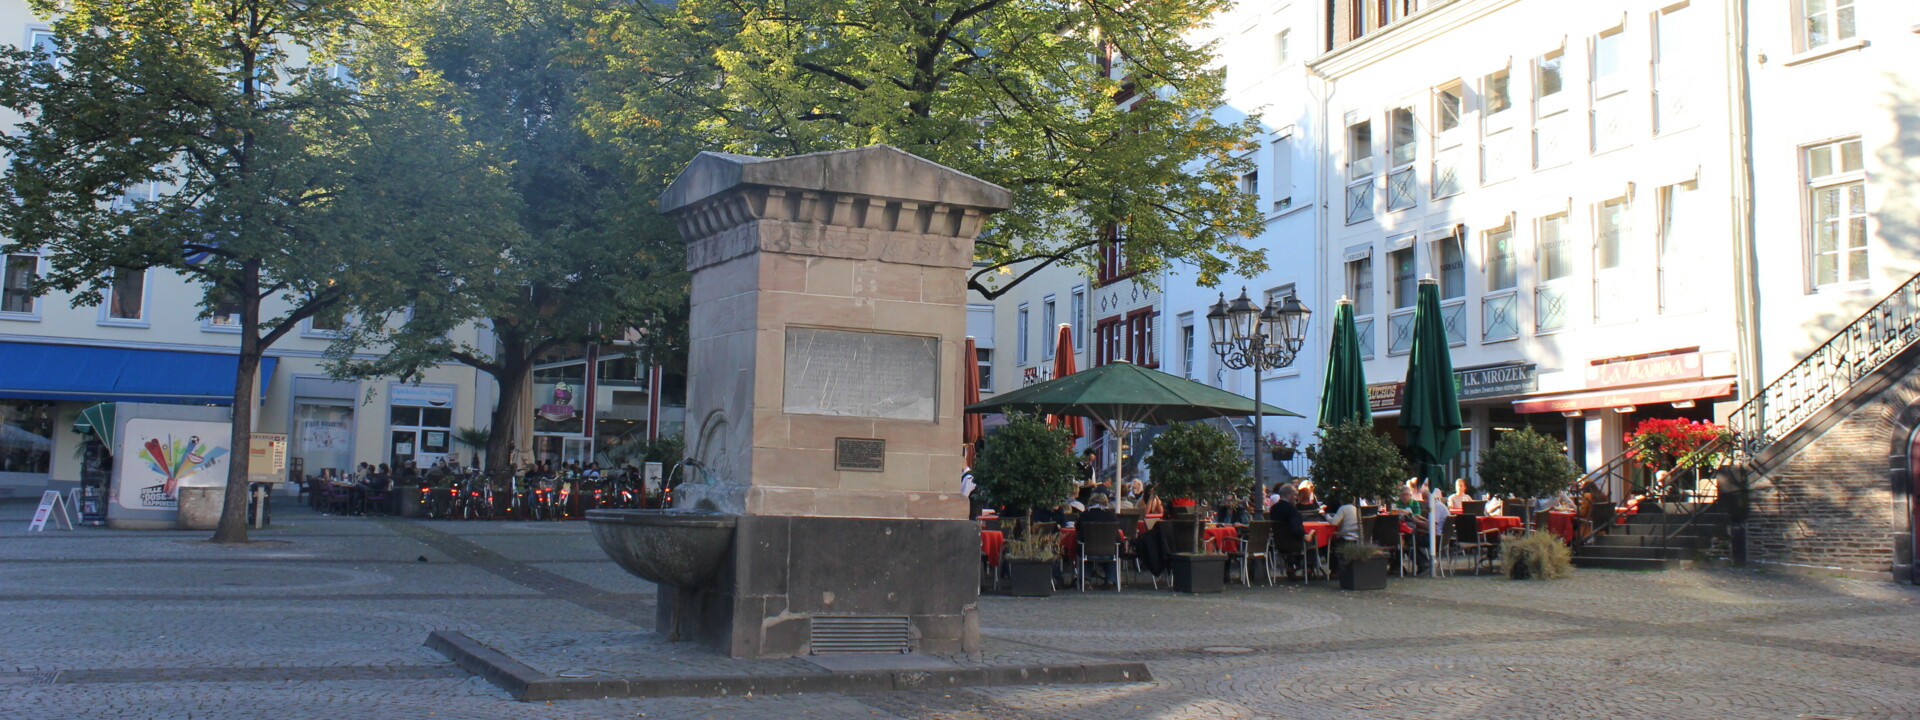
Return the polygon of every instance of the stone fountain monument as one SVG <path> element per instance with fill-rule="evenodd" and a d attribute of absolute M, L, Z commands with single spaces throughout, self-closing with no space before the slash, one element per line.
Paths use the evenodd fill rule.
<path fill-rule="evenodd" d="M 959 373 L 974 361 L 961 356 L 965 331 L 965 277 L 983 220 L 1011 203 L 1008 190 L 885 145 L 775 159 L 707 152 L 698 155 L 660 198 L 661 211 L 675 219 L 688 246 L 692 304 L 687 413 L 689 471 L 671 511 L 592 511 L 588 515 L 604 548 L 629 571 L 660 583 L 658 630 L 672 639 L 697 640 L 738 658 L 773 658 L 836 652 L 956 652 L 977 650 L 978 535 L 960 491 L 962 434 Z"/>

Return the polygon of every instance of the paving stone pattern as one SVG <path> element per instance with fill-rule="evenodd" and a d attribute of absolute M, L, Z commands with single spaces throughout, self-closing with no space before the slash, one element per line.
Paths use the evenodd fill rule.
<path fill-rule="evenodd" d="M 637 648 L 651 627 L 654 589 L 603 559 L 584 524 L 419 521 L 326 516 L 282 509 L 254 547 L 228 548 L 201 543 L 204 533 L 106 531 L 23 533 L 32 504 L 0 505 L 0 720 L 19 718 L 673 718 L 914 718 L 918 719 L 1311 718 L 1920 718 L 1920 591 L 1884 582 L 1735 570 L 1644 573 L 1584 569 L 1569 580 L 1519 583 L 1488 577 L 1393 580 L 1387 592 L 1343 593 L 1324 584 L 1245 589 L 1196 598 L 1159 591 L 1064 593 L 1052 599 L 983 598 L 982 615 L 991 655 L 1042 659 L 1066 653 L 1149 663 L 1154 682 L 735 698 L 662 698 L 521 703 L 420 645 L 432 630 L 453 630 L 503 645 L 551 648 L 526 660 L 554 673 L 644 672 Z"/>

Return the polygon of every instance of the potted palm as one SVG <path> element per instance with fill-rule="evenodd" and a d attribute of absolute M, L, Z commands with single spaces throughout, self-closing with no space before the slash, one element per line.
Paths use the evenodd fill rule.
<path fill-rule="evenodd" d="M 1317 490 L 1331 505 L 1368 499 L 1378 502 L 1393 495 L 1408 473 L 1404 456 L 1387 438 L 1374 432 L 1371 423 L 1353 420 L 1319 430 L 1317 444 L 1306 448 L 1311 465 L 1309 475 Z M 1344 543 L 1341 548 L 1341 586 L 1346 589 L 1385 589 L 1387 560 L 1381 548 L 1364 543 Z"/>
<path fill-rule="evenodd" d="M 1578 477 L 1579 473 L 1556 439 L 1540 434 L 1528 427 L 1517 431 L 1503 433 L 1484 453 L 1477 467 L 1483 485 L 1492 496 L 1525 500 L 1545 496 L 1566 488 Z"/>
<path fill-rule="evenodd" d="M 1159 492 L 1168 497 L 1193 499 L 1198 507 L 1209 507 L 1217 501 L 1245 489 L 1249 467 L 1235 439 L 1221 428 L 1201 423 L 1180 423 L 1172 426 L 1152 440 L 1152 453 L 1147 461 Z M 1226 555 L 1210 551 L 1199 541 L 1200 523 L 1196 521 L 1185 527 L 1175 527 L 1191 534 L 1183 544 L 1185 552 L 1176 552 L 1173 561 L 1174 586 L 1178 592 L 1221 592 L 1224 584 Z"/>
<path fill-rule="evenodd" d="M 987 504 L 1019 511 L 1021 521 L 1011 530 L 1014 534 L 1008 545 L 1008 571 L 1014 582 L 1016 594 L 1050 596 L 1053 567 L 1060 555 L 1058 535 L 1032 532 L 1032 509 L 1051 506 L 1072 493 L 1080 467 L 1071 450 L 1072 438 L 1064 428 L 1052 427 L 1031 414 L 1009 413 L 1009 422 L 996 430 L 981 446 L 973 468 L 978 496 Z"/>

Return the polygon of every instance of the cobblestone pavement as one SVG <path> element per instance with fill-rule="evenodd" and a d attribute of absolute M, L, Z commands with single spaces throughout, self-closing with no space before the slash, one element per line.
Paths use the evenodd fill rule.
<path fill-rule="evenodd" d="M 335 517 L 288 510 L 248 548 L 204 544 L 205 533 L 80 531 L 24 534 L 31 504 L 1 503 L 0 507 L 0 719 L 23 718 L 756 718 L 1076 719 L 1080 718 L 1756 718 L 1821 719 L 1920 718 L 1920 591 L 1887 583 L 1734 570 L 1654 573 L 1583 570 L 1570 580 L 1518 583 L 1487 577 L 1394 580 L 1387 592 L 1345 594 L 1324 584 L 1229 590 L 1224 595 L 1191 597 L 1160 591 L 1065 593 L 1050 599 L 984 598 L 984 630 L 997 646 L 1147 661 L 1157 679 L 1150 683 L 712 699 L 614 700 L 521 704 L 420 646 L 430 630 L 457 630 L 479 636 L 552 634 L 603 647 L 650 628 L 654 588 L 605 561 L 584 523 L 441 522 Z"/>

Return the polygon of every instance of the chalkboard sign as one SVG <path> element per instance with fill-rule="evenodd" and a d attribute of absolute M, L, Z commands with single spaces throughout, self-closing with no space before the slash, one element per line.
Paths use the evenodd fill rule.
<path fill-rule="evenodd" d="M 886 442 L 880 439 L 854 438 L 836 438 L 835 449 L 835 469 L 842 471 L 884 472 Z"/>

